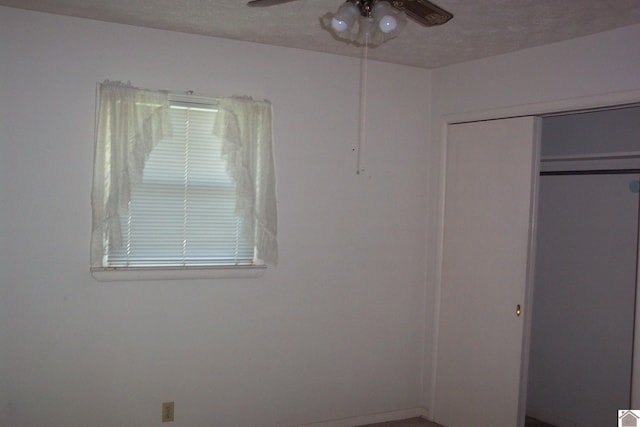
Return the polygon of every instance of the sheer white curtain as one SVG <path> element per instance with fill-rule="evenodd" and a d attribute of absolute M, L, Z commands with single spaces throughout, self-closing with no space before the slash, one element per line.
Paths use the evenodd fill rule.
<path fill-rule="evenodd" d="M 142 90 L 123 83 L 107 81 L 99 85 L 98 113 L 92 199 L 93 216 L 92 220 L 91 267 L 103 267 L 107 241 L 111 249 L 119 248 L 122 243 L 120 216 L 128 207 L 133 189 L 141 182 L 146 161 L 155 145 L 164 138 L 171 135 L 170 101 L 168 92 Z M 236 212 L 242 220 L 244 235 L 255 244 L 255 261 L 276 264 L 278 259 L 276 198 L 274 161 L 272 144 L 271 105 L 268 101 L 255 101 L 245 96 L 217 99 L 218 112 L 213 132 L 223 139 L 222 151 L 227 163 L 227 171 L 236 183 Z"/>
<path fill-rule="evenodd" d="M 223 138 L 223 156 L 226 156 L 228 172 L 235 181 L 237 197 L 236 212 L 243 220 L 243 234 L 253 240 L 256 248 L 256 258 L 266 263 L 276 264 L 278 259 L 277 236 L 277 221 L 275 175 L 272 139 L 272 113 L 271 104 L 266 101 L 256 101 L 247 97 L 233 97 L 218 99 L 219 110 L 213 132 Z"/>
<path fill-rule="evenodd" d="M 169 116 L 169 92 L 142 90 L 123 83 L 106 81 L 99 85 L 99 96 L 92 199 L 93 216 L 92 221 L 91 265 L 97 267 L 103 266 L 103 257 L 106 252 L 105 241 L 113 248 L 121 246 L 121 230 L 119 213 L 125 210 L 131 198 L 132 189 L 141 182 L 145 163 L 152 149 L 162 138 L 171 134 L 171 128 Z"/>

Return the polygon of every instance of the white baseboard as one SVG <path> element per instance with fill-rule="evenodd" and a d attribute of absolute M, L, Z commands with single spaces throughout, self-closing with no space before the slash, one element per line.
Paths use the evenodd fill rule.
<path fill-rule="evenodd" d="M 310 424 L 301 425 L 296 427 L 351 427 L 384 422 L 393 421 L 411 418 L 420 417 L 428 419 L 428 412 L 425 408 L 418 407 L 408 409 L 367 415 L 350 417 Z"/>

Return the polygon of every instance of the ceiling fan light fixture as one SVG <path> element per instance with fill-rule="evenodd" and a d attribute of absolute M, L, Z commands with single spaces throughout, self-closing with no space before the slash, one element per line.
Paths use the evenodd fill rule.
<path fill-rule="evenodd" d="M 360 46 L 365 45 L 375 47 L 398 35 L 399 31 L 406 22 L 406 18 L 404 13 L 396 9 L 386 0 L 348 0 L 343 3 L 335 14 L 327 13 L 321 19 L 322 26 L 340 40 Z"/>

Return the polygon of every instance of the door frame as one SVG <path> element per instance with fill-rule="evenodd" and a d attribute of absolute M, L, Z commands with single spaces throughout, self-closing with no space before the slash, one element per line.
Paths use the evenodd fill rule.
<path fill-rule="evenodd" d="M 566 114 L 584 111 L 616 108 L 640 104 L 640 90 L 629 91 L 609 93 L 570 99 L 559 100 L 494 109 L 446 114 L 440 117 L 441 136 L 440 177 L 438 197 L 439 209 L 437 245 L 435 249 L 436 263 L 434 297 L 435 301 L 432 322 L 433 327 L 431 376 L 428 380 L 430 393 L 429 406 L 431 414 L 435 406 L 437 362 L 439 336 L 440 302 L 441 297 L 444 236 L 444 213 L 448 132 L 448 126 L 460 123 L 503 119 L 526 116 L 541 116 L 557 114 Z M 531 208 L 533 213 L 529 239 L 528 264 L 527 281 L 525 285 L 524 320 L 518 413 L 519 419 L 524 420 L 526 407 L 531 321 L 530 315 L 533 301 L 533 282 L 535 250 L 535 237 L 537 233 L 537 190 L 533 191 Z M 636 305 L 632 377 L 631 407 L 640 407 L 640 292 L 636 292 Z M 540 161 L 532 170 L 535 175 L 534 189 L 538 187 Z M 640 288 L 640 273 L 635 287 Z"/>

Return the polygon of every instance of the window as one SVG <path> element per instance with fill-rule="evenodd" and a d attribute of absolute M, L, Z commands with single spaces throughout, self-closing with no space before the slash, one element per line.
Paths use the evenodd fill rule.
<path fill-rule="evenodd" d="M 253 241 L 241 236 L 242 220 L 235 212 L 236 195 L 234 182 L 226 171 L 226 162 L 222 159 L 220 138 L 211 134 L 217 110 L 213 105 L 171 102 L 170 109 L 172 136 L 159 141 L 150 154 L 145 164 L 142 181 L 132 193 L 126 210 L 120 213 L 122 244 L 114 250 L 107 249 L 106 260 L 109 267 L 149 266 L 252 265 L 254 260 Z"/>
<path fill-rule="evenodd" d="M 144 91 L 124 85 L 107 82 L 101 84 L 94 170 L 92 254 L 92 270 L 252 266 L 277 261 L 277 248 L 275 240 L 275 189 L 270 129 L 270 104 L 245 98 L 207 99 L 183 96 L 171 97 L 165 92 Z"/>

